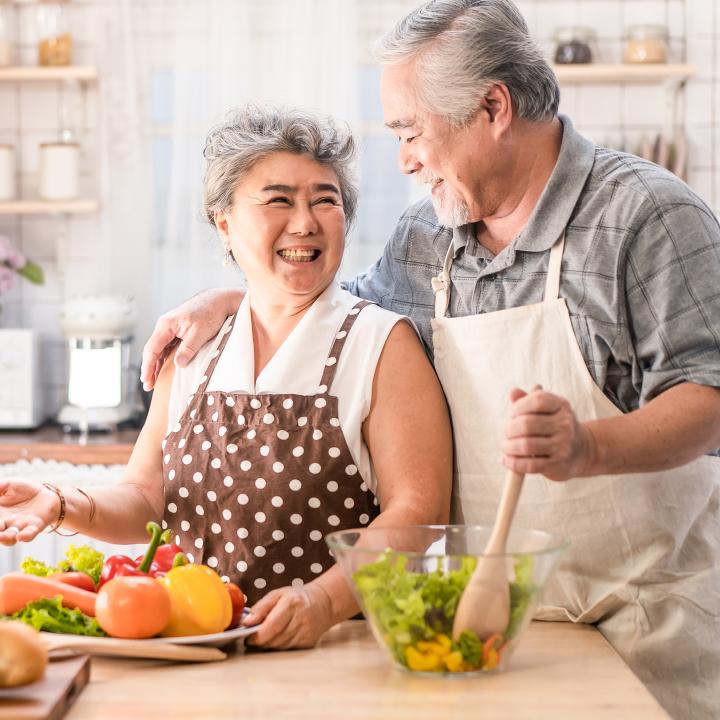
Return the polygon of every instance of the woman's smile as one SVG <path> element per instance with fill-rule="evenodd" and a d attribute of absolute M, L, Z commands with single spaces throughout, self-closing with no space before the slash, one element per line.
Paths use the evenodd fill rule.
<path fill-rule="evenodd" d="M 278 256 L 287 263 L 292 264 L 302 263 L 305 264 L 315 262 L 323 252 L 319 248 L 296 247 L 292 247 L 290 248 L 284 248 L 277 251 Z"/>

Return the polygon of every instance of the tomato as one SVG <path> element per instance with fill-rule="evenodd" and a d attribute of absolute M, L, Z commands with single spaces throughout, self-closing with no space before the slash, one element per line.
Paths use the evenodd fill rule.
<path fill-rule="evenodd" d="M 169 595 L 166 590 L 158 581 L 148 576 L 122 576 L 110 580 L 103 585 L 98 592 L 96 604 L 96 618 L 101 628 L 112 637 L 132 639 L 149 638 L 161 632 L 169 622 L 171 606 Z"/>
<path fill-rule="evenodd" d="M 96 588 L 93 579 L 87 574 L 83 572 L 72 571 L 49 574 L 49 578 L 55 580 L 92 592 L 96 592 Z"/>
<path fill-rule="evenodd" d="M 240 623 L 240 621 L 245 604 L 245 596 L 238 586 L 235 583 L 229 582 L 226 585 L 229 592 L 232 605 L 232 618 L 230 624 L 226 629 L 232 629 L 238 627 Z"/>

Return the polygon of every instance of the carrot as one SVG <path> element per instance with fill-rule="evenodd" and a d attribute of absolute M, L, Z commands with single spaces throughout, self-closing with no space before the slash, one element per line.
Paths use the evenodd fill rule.
<path fill-rule="evenodd" d="M 62 605 L 71 609 L 77 608 L 87 615 L 95 617 L 95 610 L 96 594 L 56 580 L 19 572 L 13 572 L 0 577 L 0 613 L 11 614 L 21 609 L 30 602 L 46 598 L 51 599 L 59 595 L 62 596 Z"/>

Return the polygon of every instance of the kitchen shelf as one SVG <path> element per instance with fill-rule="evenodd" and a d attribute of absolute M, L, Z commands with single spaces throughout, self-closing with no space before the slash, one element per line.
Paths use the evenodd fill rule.
<path fill-rule="evenodd" d="M 697 72 L 697 66 L 686 64 L 580 64 L 554 65 L 553 68 L 560 84 L 575 84 L 675 84 L 684 82 L 694 76 Z"/>
<path fill-rule="evenodd" d="M 40 82 L 63 81 L 93 82 L 97 80 L 98 74 L 97 69 L 92 66 L 12 66 L 8 67 L 0 67 L 0 82 Z"/>
<path fill-rule="evenodd" d="M 21 200 L 0 202 L 0 215 L 7 215 L 11 214 L 26 215 L 82 214 L 95 213 L 99 208 L 99 201 L 91 199 L 78 199 L 74 200 L 55 201 L 33 200 Z"/>

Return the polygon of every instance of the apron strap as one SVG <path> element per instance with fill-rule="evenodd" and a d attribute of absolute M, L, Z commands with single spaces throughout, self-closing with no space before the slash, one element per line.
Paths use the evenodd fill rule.
<path fill-rule="evenodd" d="M 187 409 L 189 410 L 194 398 L 196 403 L 205 391 L 216 366 L 229 338 L 237 315 L 233 315 L 228 317 L 223 325 L 223 330 L 221 330 L 224 334 L 217 349 L 213 353 L 205 369 L 202 377 L 196 390 L 189 397 L 187 403 Z"/>
<path fill-rule="evenodd" d="M 551 301 L 559 298 L 560 279 L 562 258 L 565 240 L 565 234 L 564 232 L 552 247 L 550 253 L 544 297 L 544 301 Z"/>
<path fill-rule="evenodd" d="M 319 390 L 319 394 L 326 395 L 330 392 L 342 351 L 348 335 L 359 314 L 366 306 L 375 304 L 366 300 L 361 300 L 353 306 L 345 318 L 336 335 L 328 356 L 325 362 L 325 367 L 322 376 Z"/>
<path fill-rule="evenodd" d="M 435 317 L 445 317 L 449 306 L 451 284 L 450 271 L 454 256 L 454 249 L 452 239 L 445 256 L 441 273 L 437 276 L 431 277 L 431 283 L 432 289 L 435 294 Z"/>

